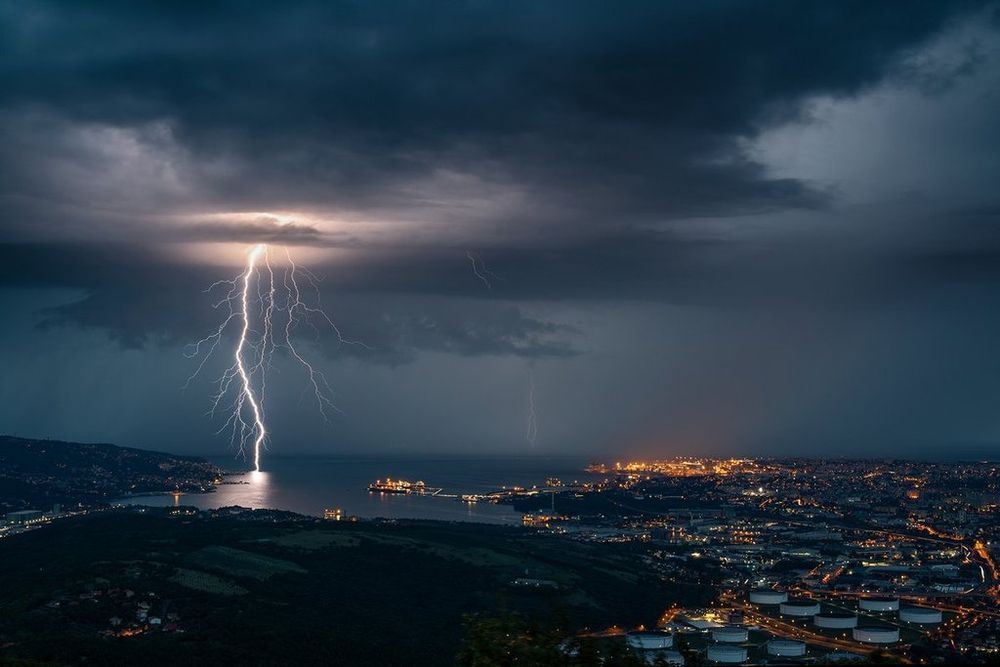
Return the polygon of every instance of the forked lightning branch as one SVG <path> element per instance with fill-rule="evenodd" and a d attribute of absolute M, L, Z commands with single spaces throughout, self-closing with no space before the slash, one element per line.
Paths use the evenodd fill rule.
<path fill-rule="evenodd" d="M 198 367 L 188 380 L 188 384 L 201 372 L 231 332 L 235 332 L 231 364 L 217 380 L 209 412 L 212 417 L 222 411 L 227 417 L 219 432 L 229 431 L 232 443 L 243 456 L 252 456 L 255 471 L 261 470 L 261 455 L 266 446 L 269 434 L 266 424 L 265 400 L 268 373 L 275 353 L 283 350 L 304 370 L 321 415 L 326 419 L 330 411 L 341 412 L 333 401 L 333 393 L 323 373 L 305 358 L 294 341 L 300 327 L 307 326 L 318 336 L 322 328 L 330 329 L 340 343 L 361 345 L 365 344 L 344 338 L 339 328 L 322 308 L 317 277 L 309 270 L 296 265 L 287 249 L 283 249 L 285 263 L 276 270 L 267 244 L 257 244 L 248 253 L 244 271 L 234 279 L 215 282 L 205 291 L 210 294 L 223 293 L 212 307 L 225 313 L 216 331 L 187 347 L 186 357 L 200 359 Z M 313 297 L 309 300 L 299 282 L 306 286 Z"/>

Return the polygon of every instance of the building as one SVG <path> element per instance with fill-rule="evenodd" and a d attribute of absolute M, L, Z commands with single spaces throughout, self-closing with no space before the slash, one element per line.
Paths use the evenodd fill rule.
<path fill-rule="evenodd" d="M 9 522 L 23 525 L 35 523 L 42 520 L 44 513 L 40 510 L 30 510 L 23 510 L 6 513 L 6 520 Z"/>

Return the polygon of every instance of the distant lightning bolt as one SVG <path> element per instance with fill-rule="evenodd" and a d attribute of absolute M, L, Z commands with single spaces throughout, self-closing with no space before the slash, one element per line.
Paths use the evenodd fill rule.
<path fill-rule="evenodd" d="M 535 401 L 535 385 L 533 369 L 529 369 L 528 411 L 527 422 L 526 439 L 531 446 L 534 447 L 538 435 L 537 420 Z"/>
<path fill-rule="evenodd" d="M 537 418 L 535 404 L 535 387 L 533 367 L 529 366 L 529 380 L 527 422 L 525 437 L 529 444 L 534 447 L 538 435 Z M 503 280 L 489 269 L 485 262 L 477 253 L 467 249 L 466 256 L 471 264 L 473 273 L 487 288 L 492 289 L 491 279 L 496 280 Z"/>
<path fill-rule="evenodd" d="M 215 282 L 206 291 L 210 293 L 222 286 L 228 287 L 224 296 L 212 306 L 216 309 L 226 307 L 227 311 L 221 323 L 210 335 L 188 346 L 184 353 L 190 358 L 200 357 L 200 362 L 185 387 L 199 374 L 218 347 L 225 333 L 235 319 L 241 322 L 233 355 L 234 362 L 218 379 L 209 414 L 214 416 L 223 400 L 231 396 L 230 415 L 218 432 L 230 429 L 232 442 L 243 456 L 251 450 L 255 470 L 260 471 L 261 455 L 269 435 L 265 423 L 264 398 L 268 370 L 275 351 L 283 348 L 305 369 L 322 416 L 326 419 L 329 411 L 342 412 L 332 401 L 332 390 L 324 375 L 307 361 L 293 342 L 295 330 L 301 322 L 307 324 L 319 335 L 320 331 L 311 320 L 317 316 L 332 329 L 341 343 L 369 347 L 363 343 L 347 339 L 321 306 L 317 276 L 295 264 L 289 251 L 285 249 L 286 266 L 279 282 L 276 278 L 267 245 L 258 243 L 248 253 L 245 270 L 235 279 Z M 309 305 L 299 285 L 300 273 L 315 291 L 315 305 Z"/>
<path fill-rule="evenodd" d="M 466 255 L 471 263 L 473 272 L 476 277 L 483 282 L 487 288 L 492 289 L 492 284 L 489 279 L 500 280 L 499 276 L 488 269 L 485 262 L 478 254 L 471 251 L 466 251 Z"/>

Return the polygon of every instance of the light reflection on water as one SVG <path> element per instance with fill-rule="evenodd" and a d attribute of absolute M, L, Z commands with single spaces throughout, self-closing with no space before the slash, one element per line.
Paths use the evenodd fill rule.
<path fill-rule="evenodd" d="M 186 505 L 207 509 L 235 505 L 256 508 L 281 509 L 321 517 L 325 509 L 341 508 L 345 515 L 463 521 L 509 524 L 520 524 L 520 515 L 509 506 L 486 503 L 469 504 L 453 498 L 368 493 L 367 486 L 373 480 L 389 476 L 413 481 L 422 480 L 432 487 L 442 487 L 446 493 L 483 493 L 497 490 L 504 486 L 542 485 L 548 476 L 557 476 L 565 481 L 595 479 L 583 471 L 586 461 L 577 458 L 559 457 L 448 459 L 400 459 L 363 457 L 293 458 L 268 459 L 264 471 L 233 475 L 212 494 L 186 494 L 176 499 L 170 495 L 136 496 L 120 500 L 125 503 L 157 506 Z M 232 459 L 212 460 L 223 467 L 233 467 Z"/>
<path fill-rule="evenodd" d="M 248 479 L 249 484 L 234 485 L 227 485 L 245 491 L 240 496 L 246 500 L 233 504 L 240 504 L 248 507 L 259 508 L 268 508 L 272 506 L 270 494 L 270 474 L 266 471 L 251 471 L 246 476 Z"/>

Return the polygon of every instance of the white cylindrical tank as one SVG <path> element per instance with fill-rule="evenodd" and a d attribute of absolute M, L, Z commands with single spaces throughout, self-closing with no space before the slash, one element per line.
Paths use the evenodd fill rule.
<path fill-rule="evenodd" d="M 857 641 L 873 644 L 891 644 L 899 641 L 899 629 L 886 627 L 857 627 L 852 630 L 852 636 Z"/>
<path fill-rule="evenodd" d="M 780 605 L 779 610 L 781 615 L 800 617 L 805 617 L 814 616 L 820 613 L 821 609 L 819 603 L 811 600 L 791 600 Z"/>
<path fill-rule="evenodd" d="M 859 599 L 858 604 L 859 609 L 867 611 L 884 612 L 898 611 L 900 608 L 900 601 L 898 598 L 886 597 L 875 597 L 871 598 L 865 598 Z"/>
<path fill-rule="evenodd" d="M 736 664 L 747 661 L 748 656 L 747 648 L 730 644 L 711 644 L 707 650 L 707 656 L 709 660 L 719 663 Z"/>
<path fill-rule="evenodd" d="M 769 655 L 791 657 L 804 656 L 806 653 L 806 645 L 804 642 L 792 640 L 772 640 L 767 643 L 767 651 Z"/>
<path fill-rule="evenodd" d="M 711 629 L 711 638 L 718 642 L 729 643 L 739 643 L 748 641 L 749 635 L 747 628 L 736 626 L 724 626 Z"/>
<path fill-rule="evenodd" d="M 668 632 L 660 631 L 638 631 L 636 632 L 629 632 L 626 637 L 626 641 L 630 647 L 647 650 L 652 649 L 660 649 L 671 648 L 673 645 L 673 635 Z"/>
<path fill-rule="evenodd" d="M 829 629 L 845 629 L 858 627 L 858 618 L 856 614 L 842 613 L 826 613 L 815 615 L 813 621 L 817 627 Z"/>
<path fill-rule="evenodd" d="M 787 601 L 788 597 L 787 592 L 768 589 L 750 591 L 749 596 L 749 600 L 752 604 L 765 605 L 778 605 Z"/>
<path fill-rule="evenodd" d="M 921 607 L 903 607 L 899 613 L 899 620 L 905 622 L 923 624 L 936 624 L 942 622 L 943 619 L 942 612 L 936 609 Z"/>

